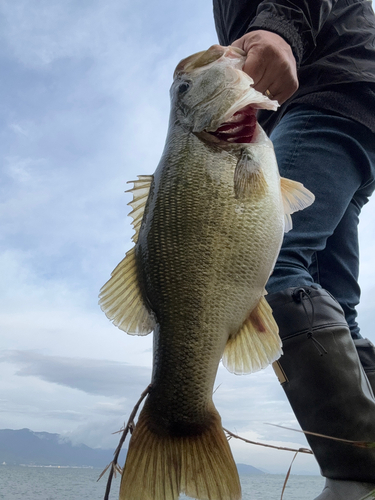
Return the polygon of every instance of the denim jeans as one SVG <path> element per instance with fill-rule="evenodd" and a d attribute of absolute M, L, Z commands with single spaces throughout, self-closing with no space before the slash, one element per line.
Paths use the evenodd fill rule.
<path fill-rule="evenodd" d="M 281 176 L 302 182 L 315 196 L 315 202 L 309 207 L 292 215 L 293 229 L 285 234 L 283 244 L 273 273 L 267 285 L 267 292 L 272 293 L 288 288 L 307 285 L 322 287 L 329 291 L 340 304 L 344 311 L 353 338 L 361 338 L 356 320 L 356 308 L 360 299 L 360 288 L 358 284 L 359 262 L 358 235 L 358 224 L 360 211 L 375 188 L 375 135 L 363 125 L 352 120 L 308 105 L 296 105 L 285 114 L 271 135 L 275 150 Z"/>

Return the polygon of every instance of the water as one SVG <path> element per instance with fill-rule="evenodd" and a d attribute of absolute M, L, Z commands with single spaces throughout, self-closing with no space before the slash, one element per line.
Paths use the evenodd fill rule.
<path fill-rule="evenodd" d="M 101 471 L 97 469 L 37 467 L 19 467 L 2 465 L 0 469 L 0 499 L 9 500 L 103 500 L 106 487 L 106 476 L 97 482 Z M 243 492 L 243 500 L 280 500 L 285 477 L 281 475 L 268 475 L 261 475 L 242 476 L 241 480 Z M 324 480 L 320 476 L 306 476 L 290 475 L 284 495 L 283 500 L 312 500 L 322 491 Z M 112 483 L 110 499 L 117 500 L 120 482 L 118 476 Z"/>

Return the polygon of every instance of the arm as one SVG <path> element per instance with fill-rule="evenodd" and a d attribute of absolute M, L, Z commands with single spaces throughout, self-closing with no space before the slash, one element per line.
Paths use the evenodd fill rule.
<path fill-rule="evenodd" d="M 316 38 L 322 28 L 332 9 L 332 5 L 335 0 L 266 0 L 259 2 L 248 0 L 247 4 L 242 0 L 214 0 L 214 10 L 217 27 L 227 28 L 218 34 L 230 41 L 237 38 L 232 44 L 241 48 L 247 52 L 248 56 L 244 69 L 255 81 L 254 87 L 263 93 L 267 88 L 281 104 L 290 97 L 298 88 L 297 68 L 311 53 L 315 49 Z"/>
<path fill-rule="evenodd" d="M 267 30 L 279 34 L 291 46 L 298 65 L 299 65 L 309 56 L 316 46 L 316 39 L 332 10 L 333 5 L 338 0 L 263 0 L 258 6 L 255 17 L 250 21 L 247 31 L 260 30 Z"/>

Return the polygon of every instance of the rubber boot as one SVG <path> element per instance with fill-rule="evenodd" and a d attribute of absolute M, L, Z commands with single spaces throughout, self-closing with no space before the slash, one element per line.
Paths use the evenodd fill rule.
<path fill-rule="evenodd" d="M 375 392 L 375 346 L 366 338 L 364 339 L 355 339 L 354 343 L 358 353 L 360 360 L 371 386 L 374 394 Z"/>
<path fill-rule="evenodd" d="M 375 402 L 369 382 L 362 367 L 341 307 L 326 290 L 310 287 L 288 289 L 266 296 L 280 330 L 280 335 L 283 342 L 283 356 L 273 365 L 302 430 L 352 441 L 375 442 Z M 315 500 L 359 500 L 374 491 L 375 496 L 375 449 L 359 447 L 343 442 L 306 434 L 307 439 L 319 465 L 323 476 L 327 478 L 325 489 Z"/>

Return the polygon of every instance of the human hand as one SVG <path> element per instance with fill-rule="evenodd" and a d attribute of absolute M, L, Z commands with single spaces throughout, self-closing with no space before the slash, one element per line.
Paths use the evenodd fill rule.
<path fill-rule="evenodd" d="M 240 48 L 246 52 L 247 56 L 243 69 L 254 81 L 253 87 L 259 92 L 264 93 L 268 90 L 272 97 L 281 104 L 294 94 L 299 85 L 298 82 L 296 62 L 290 46 L 284 39 L 275 33 L 263 30 L 257 30 L 248 33 L 232 43 L 232 46 Z"/>

